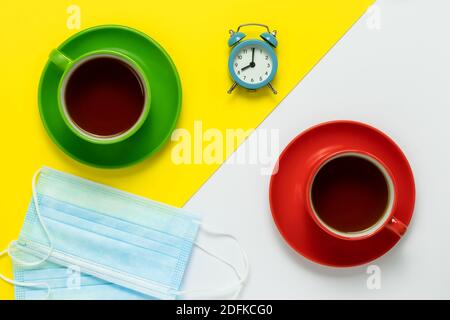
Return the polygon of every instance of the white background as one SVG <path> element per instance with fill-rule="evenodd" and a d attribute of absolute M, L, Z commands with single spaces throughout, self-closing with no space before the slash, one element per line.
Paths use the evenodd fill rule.
<path fill-rule="evenodd" d="M 283 240 L 272 221 L 268 199 L 269 176 L 261 175 L 259 165 L 223 165 L 187 204 L 187 209 L 201 213 L 205 222 L 237 236 L 248 253 L 251 265 L 250 277 L 241 297 L 245 299 L 284 299 L 335 298 L 339 299 L 450 298 L 450 112 L 450 0 L 388 0 L 375 3 L 380 15 L 380 29 L 370 29 L 367 24 L 369 13 L 362 17 L 341 40 L 261 125 L 260 129 L 280 129 L 280 149 L 284 148 L 298 133 L 317 123 L 337 119 L 348 119 L 362 121 L 377 127 L 393 138 L 403 150 L 411 163 L 415 176 L 417 196 L 415 212 L 408 233 L 389 253 L 372 263 L 381 268 L 381 290 L 367 289 L 367 266 L 340 269 L 318 266 L 295 253 Z M 184 282 L 183 288 L 214 287 L 229 283 L 234 279 L 231 272 L 199 251 L 195 251 Z M 237 251 L 232 242 L 200 235 L 199 241 L 239 264 Z"/>

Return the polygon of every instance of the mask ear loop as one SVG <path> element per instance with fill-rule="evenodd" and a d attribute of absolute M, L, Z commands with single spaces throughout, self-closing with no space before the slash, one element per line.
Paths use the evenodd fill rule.
<path fill-rule="evenodd" d="M 204 224 L 199 226 L 206 232 L 214 236 L 230 238 L 232 240 L 236 243 L 240 250 L 244 267 L 243 273 L 239 272 L 235 265 L 229 262 L 225 259 L 214 253 L 213 253 L 205 248 L 197 242 L 194 243 L 198 248 L 217 260 L 223 263 L 232 269 L 236 275 L 238 279 L 238 281 L 231 285 L 216 289 L 207 289 L 191 290 L 175 291 L 174 293 L 178 295 L 217 295 L 223 293 L 227 293 L 234 290 L 234 294 L 231 299 L 237 299 L 248 277 L 249 273 L 249 264 L 247 255 L 243 248 L 240 244 L 236 237 L 230 234 L 218 232 L 213 230 L 209 227 Z"/>
<path fill-rule="evenodd" d="M 15 281 L 6 277 L 1 274 L 0 275 L 0 279 L 12 285 L 24 287 L 44 287 L 47 289 L 47 293 L 45 297 L 44 296 L 44 300 L 46 300 L 50 297 L 51 289 L 48 283 L 42 282 L 41 283 L 35 282 L 23 282 Z M 8 253 L 8 250 L 3 250 L 5 251 L 0 252 L 0 257 Z"/>
<path fill-rule="evenodd" d="M 30 262 L 22 260 L 12 254 L 13 250 L 17 248 L 17 240 L 12 241 L 4 251 L 0 252 L 0 257 L 6 254 L 10 257 L 12 261 L 22 266 L 29 267 L 37 266 L 45 262 L 49 259 L 52 254 L 53 250 L 53 243 L 47 228 L 44 223 L 41 216 L 38 200 L 36 189 L 36 183 L 37 179 L 41 172 L 40 168 L 34 175 L 32 181 L 32 195 L 37 217 L 39 222 L 42 227 L 47 238 L 49 243 L 49 251 L 45 257 L 37 261 Z M 44 299 L 48 299 L 51 293 L 51 289 L 48 283 L 43 283 L 23 282 L 15 281 L 4 276 L 5 275 L 0 274 L 0 279 L 4 280 L 4 281 L 13 285 L 25 287 L 41 287 L 43 286 L 47 288 L 47 293 Z"/>

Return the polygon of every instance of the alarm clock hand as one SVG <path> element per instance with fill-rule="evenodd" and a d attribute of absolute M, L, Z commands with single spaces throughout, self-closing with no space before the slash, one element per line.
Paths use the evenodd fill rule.
<path fill-rule="evenodd" d="M 252 60 L 250 64 L 242 68 L 241 71 L 243 71 L 251 67 L 252 68 L 256 67 L 255 66 L 254 58 L 255 56 L 255 48 L 252 48 Z"/>
<path fill-rule="evenodd" d="M 250 63 L 250 64 L 242 68 L 241 71 L 243 71 L 251 67 L 252 67 L 252 63 Z"/>

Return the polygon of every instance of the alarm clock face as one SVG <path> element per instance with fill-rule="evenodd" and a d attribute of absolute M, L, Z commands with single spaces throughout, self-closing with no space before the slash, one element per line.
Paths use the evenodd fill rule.
<path fill-rule="evenodd" d="M 277 66 L 277 59 L 274 51 L 270 46 L 263 42 L 258 40 L 248 40 L 239 44 L 232 50 L 229 62 L 230 72 L 234 80 L 241 86 L 251 89 L 256 89 L 266 85 L 272 80 L 276 72 Z"/>

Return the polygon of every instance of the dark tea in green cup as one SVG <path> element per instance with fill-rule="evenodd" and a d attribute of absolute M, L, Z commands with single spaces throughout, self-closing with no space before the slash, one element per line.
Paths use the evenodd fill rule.
<path fill-rule="evenodd" d="M 73 61 L 58 50 L 54 50 L 50 57 L 51 61 L 65 71 L 59 86 L 59 108 L 65 122 L 74 133 L 83 139 L 95 143 L 104 144 L 120 142 L 128 138 L 138 130 L 146 119 L 150 106 L 150 89 L 147 81 L 138 64 L 124 54 L 111 51 L 102 51 L 92 52 Z"/>

